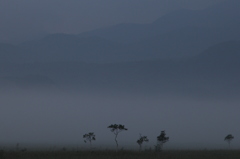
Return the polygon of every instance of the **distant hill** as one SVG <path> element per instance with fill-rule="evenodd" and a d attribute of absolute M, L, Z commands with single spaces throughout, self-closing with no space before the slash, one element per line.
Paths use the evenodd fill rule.
<path fill-rule="evenodd" d="M 26 42 L 17 46 L 8 45 L 0 46 L 1 51 L 0 54 L 2 62 L 16 62 L 20 63 L 33 62 L 66 62 L 77 61 L 75 62 L 106 63 L 138 61 L 160 59 L 181 58 L 185 58 L 197 55 L 199 54 L 208 48 L 222 42 L 234 40 L 239 40 L 240 34 L 240 5 L 238 0 L 229 0 L 203 10 L 178 10 L 161 17 L 153 23 L 147 24 L 121 24 L 76 35 L 60 34 L 53 34 L 37 40 Z"/>
<path fill-rule="evenodd" d="M 200 59 L 207 59 L 208 61 L 215 62 L 226 62 L 233 63 L 235 62 L 240 63 L 240 41 L 226 41 L 228 42 L 219 43 L 210 47 L 197 57 Z"/>
<path fill-rule="evenodd" d="M 240 25 L 239 19 L 240 17 L 240 2 L 237 0 L 229 0 L 207 8 L 202 10 L 188 10 L 184 9 L 175 11 L 165 15 L 156 20 L 155 22 L 147 24 L 121 24 L 107 28 L 104 28 L 80 34 L 79 36 L 97 36 L 113 40 L 124 42 L 133 42 L 140 39 L 144 39 L 150 37 L 158 35 L 165 34 L 172 31 L 181 29 L 187 27 L 194 27 L 215 28 L 213 29 L 220 28 L 225 29 L 226 32 L 230 28 L 235 29 L 231 32 L 237 32 Z"/>
<path fill-rule="evenodd" d="M 181 57 L 197 55 L 212 45 L 229 40 L 239 39 L 240 33 L 239 29 L 240 25 L 240 2 L 236 0 L 229 0 L 203 10 L 179 10 L 168 14 L 149 24 L 121 24 L 114 26 L 80 34 L 79 37 L 88 37 L 97 36 L 111 40 L 129 44 L 125 49 L 122 54 L 126 54 L 133 58 L 130 60 L 138 59 L 143 60 L 145 59 Z"/>
<path fill-rule="evenodd" d="M 110 61 L 115 58 L 114 56 L 114 52 L 122 47 L 122 45 L 99 37 L 94 37 L 80 38 L 74 35 L 62 34 L 52 34 L 40 40 L 33 41 L 27 42 L 21 45 L 25 50 L 27 54 L 23 56 L 31 57 L 32 61 L 42 62 L 46 62 L 69 61 L 76 61 L 95 62 Z"/>
<path fill-rule="evenodd" d="M 22 55 L 23 50 L 19 47 L 14 45 L 2 43 L 0 43 L 0 63 L 16 63 L 14 62 L 22 61 L 23 56 Z"/>
<path fill-rule="evenodd" d="M 240 94 L 240 76 L 239 72 L 240 66 L 240 62 L 239 41 L 227 41 L 229 42 L 220 43 L 210 47 L 197 56 L 186 59 L 179 60 L 175 59 L 161 60 L 162 59 L 133 62 L 126 62 L 102 64 L 97 64 L 74 62 L 56 62 L 38 63 L 1 65 L 0 76 L 0 83 L 2 82 L 8 83 L 8 85 L 18 85 L 21 87 L 44 87 L 54 86 L 54 88 L 66 88 L 81 91 L 117 91 L 141 93 L 147 92 L 150 93 L 160 93 L 196 96 L 213 96 L 220 97 L 224 96 L 235 97 Z"/>

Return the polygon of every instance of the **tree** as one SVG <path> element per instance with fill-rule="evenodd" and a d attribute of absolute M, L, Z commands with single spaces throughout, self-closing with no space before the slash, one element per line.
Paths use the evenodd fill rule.
<path fill-rule="evenodd" d="M 92 141 L 95 141 L 96 139 L 94 132 L 89 132 L 88 134 L 84 134 L 83 136 L 84 140 L 85 143 L 89 142 L 90 144 L 90 148 L 92 148 Z"/>
<path fill-rule="evenodd" d="M 111 125 L 107 127 L 110 128 L 111 132 L 113 132 L 115 136 L 116 148 L 118 151 L 118 143 L 117 138 L 119 133 L 125 130 L 129 130 L 126 128 L 124 127 L 126 126 L 119 124 L 120 125 L 115 124 L 111 124 Z"/>
<path fill-rule="evenodd" d="M 234 138 L 235 137 L 230 134 L 228 134 L 224 139 L 224 141 L 227 141 L 229 145 L 230 148 L 230 144 L 231 142 Z"/>
<path fill-rule="evenodd" d="M 140 136 L 138 140 L 137 141 L 138 145 L 139 143 L 139 150 L 141 151 L 142 150 L 142 146 L 143 142 L 147 142 L 150 140 L 146 137 L 148 136 L 141 136 L 141 133 Z"/>
<path fill-rule="evenodd" d="M 166 137 L 166 135 L 165 131 L 161 131 L 160 135 L 158 137 L 157 135 L 157 140 L 156 151 L 161 151 L 164 143 L 167 143 L 165 142 L 169 141 L 169 137 Z"/>

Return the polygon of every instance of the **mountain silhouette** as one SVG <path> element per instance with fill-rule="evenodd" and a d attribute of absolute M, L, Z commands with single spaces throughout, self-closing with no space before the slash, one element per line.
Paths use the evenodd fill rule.
<path fill-rule="evenodd" d="M 141 93 L 147 92 L 152 93 L 176 94 L 181 95 L 196 96 L 237 97 L 240 93 L 240 85 L 239 83 L 240 77 L 239 73 L 240 63 L 239 41 L 227 41 L 229 42 L 220 43 L 210 47 L 198 55 L 187 59 L 164 59 L 150 60 L 131 62 L 126 62 L 102 64 L 85 63 L 75 62 L 57 62 L 37 63 L 1 65 L 1 68 L 6 68 L 0 70 L 0 83 L 8 83 L 8 85 L 19 85 L 19 87 L 31 87 L 42 86 L 42 87 L 54 85 L 55 88 L 60 87 L 83 91 L 117 91 Z M 36 79 L 40 76 L 39 80 Z"/>
<path fill-rule="evenodd" d="M 236 0 L 229 0 L 202 10 L 188 10 L 184 9 L 172 12 L 161 17 L 152 23 L 146 24 L 121 24 L 76 35 L 60 34 L 52 34 L 40 39 L 26 42 L 17 46 L 2 44 L 0 47 L 1 62 L 16 62 L 20 63 L 33 62 L 55 62 L 68 61 L 105 63 L 148 60 L 176 58 L 184 58 L 194 56 L 199 54 L 211 46 L 227 41 L 235 40 L 239 40 L 240 34 L 239 28 L 240 26 L 239 18 L 240 14 L 240 2 Z"/>

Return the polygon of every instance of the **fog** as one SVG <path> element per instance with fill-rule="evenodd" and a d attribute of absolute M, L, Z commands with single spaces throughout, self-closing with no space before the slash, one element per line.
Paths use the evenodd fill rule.
<path fill-rule="evenodd" d="M 84 143 L 82 138 L 85 133 L 95 132 L 97 140 L 93 142 L 93 147 L 100 149 L 115 148 L 114 135 L 107 127 L 111 124 L 124 124 L 128 130 L 119 134 L 118 139 L 120 148 L 138 149 L 137 141 L 140 133 L 147 136 L 151 142 L 144 144 L 144 149 L 153 148 L 156 143 L 156 138 L 163 129 L 171 139 L 164 145 L 164 149 L 229 149 L 228 143 L 223 140 L 226 135 L 231 134 L 235 137 L 230 145 L 232 149 L 240 148 L 240 142 L 237 135 L 240 134 L 239 124 L 240 66 L 240 21 L 240 0 L 123 0 L 119 1 L 107 0 L 47 0 L 0 0 L 0 6 L 0 122 L 0 149 L 7 148 L 38 146 L 48 148 L 54 148 L 71 147 L 85 149 L 90 146 Z"/>
<path fill-rule="evenodd" d="M 18 142 L 21 147 L 26 147 L 30 145 L 45 146 L 45 148 L 74 146 L 76 148 L 88 148 L 89 145 L 84 144 L 82 135 L 89 132 L 95 132 L 97 140 L 93 142 L 94 147 L 103 149 L 108 148 L 114 148 L 115 144 L 114 140 L 114 136 L 107 127 L 111 124 L 123 124 L 130 130 L 120 133 L 118 138 L 120 147 L 137 149 L 137 145 L 136 141 L 140 134 L 148 136 L 150 142 L 145 144 L 145 148 L 153 147 L 156 143 L 156 138 L 160 133 L 164 129 L 171 140 L 165 145 L 165 149 L 217 149 L 228 148 L 228 144 L 224 141 L 224 137 L 230 133 L 236 136 L 232 143 L 232 148 L 239 148 L 240 144 L 237 135 L 240 133 L 238 126 L 240 118 L 239 113 L 239 100 L 225 100 L 195 99 L 187 97 L 181 98 L 174 95 L 170 96 L 166 96 L 162 94 L 142 94 L 122 93 L 115 91 L 107 92 L 89 92 L 73 91 L 33 90 L 25 90 L 17 89 L 15 90 L 1 91 L 0 101 L 1 109 L 1 145 L 5 144 L 14 147 Z"/>
<path fill-rule="evenodd" d="M 20 0 L 22 1 L 14 0 L 9 1 L 7 0 L 0 0 L 0 17 L 1 21 L 0 36 L 0 42 L 6 42 L 17 43 L 42 37 L 47 34 L 52 33 L 68 33 L 77 34 L 86 31 L 121 23 L 148 23 L 152 22 L 161 16 L 171 11 L 182 8 L 193 9 L 202 9 L 224 0 L 170 0 L 172 1 L 164 0 L 123 0 L 119 1 L 105 0 L 97 1 L 99 0 L 83 0 L 79 1 L 75 0 L 67 0 L 69 1 L 61 0 Z"/>

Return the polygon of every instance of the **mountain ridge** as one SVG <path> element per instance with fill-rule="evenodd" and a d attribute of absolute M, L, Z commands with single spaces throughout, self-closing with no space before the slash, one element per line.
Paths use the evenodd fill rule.
<path fill-rule="evenodd" d="M 209 47 L 225 41 L 239 39 L 240 35 L 240 30 L 238 29 L 240 25 L 238 18 L 240 15 L 240 8 L 234 3 L 238 4 L 240 2 L 232 0 L 233 1 L 227 1 L 203 10 L 181 10 L 170 13 L 149 24 L 120 24 L 115 26 L 93 31 L 79 35 L 57 34 L 49 35 L 39 40 L 27 42 L 17 46 L 18 50 L 11 51 L 18 56 L 15 58 L 9 54 L 1 52 L 2 61 L 17 62 L 18 58 L 20 63 L 29 62 L 47 62 L 68 61 L 91 62 L 103 63 L 127 61 L 138 61 L 155 59 L 184 58 L 197 55 Z M 234 7 L 231 12 L 227 12 L 232 5 Z"/>

